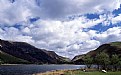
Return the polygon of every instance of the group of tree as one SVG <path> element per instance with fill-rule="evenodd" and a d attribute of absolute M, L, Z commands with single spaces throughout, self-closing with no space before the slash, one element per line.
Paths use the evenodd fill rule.
<path fill-rule="evenodd" d="M 0 64 L 4 63 L 3 62 L 0 58 Z"/>
<path fill-rule="evenodd" d="M 121 70 L 121 59 L 118 55 L 114 54 L 115 55 L 110 56 L 107 54 L 103 52 L 102 52 L 98 54 L 94 57 L 90 57 L 92 56 L 87 55 L 83 58 L 85 66 L 86 64 L 87 66 L 87 68 L 91 68 L 91 66 L 96 64 L 98 69 L 101 70 L 101 69 L 110 70 L 114 71 Z"/>

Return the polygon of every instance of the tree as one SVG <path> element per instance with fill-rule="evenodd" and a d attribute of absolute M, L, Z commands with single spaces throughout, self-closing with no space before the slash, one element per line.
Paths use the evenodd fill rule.
<path fill-rule="evenodd" d="M 114 54 L 116 55 L 112 55 L 111 62 L 112 67 L 113 65 L 113 69 L 117 70 L 118 64 L 120 60 L 119 59 L 118 55 Z"/>
<path fill-rule="evenodd" d="M 106 69 L 108 64 L 110 63 L 109 56 L 109 55 L 103 52 L 102 52 L 98 54 L 97 55 L 95 59 L 96 62 L 98 66 L 98 70 L 99 69 L 99 65 L 101 65 L 102 69 Z"/>
<path fill-rule="evenodd" d="M 85 65 L 88 67 L 86 68 L 91 68 L 92 62 L 93 64 L 93 58 L 91 56 L 87 55 L 83 58 Z"/>
<path fill-rule="evenodd" d="M 0 58 L 0 64 L 2 64 L 2 60 Z"/>
<path fill-rule="evenodd" d="M 121 58 L 119 56 L 118 67 L 121 72 Z"/>

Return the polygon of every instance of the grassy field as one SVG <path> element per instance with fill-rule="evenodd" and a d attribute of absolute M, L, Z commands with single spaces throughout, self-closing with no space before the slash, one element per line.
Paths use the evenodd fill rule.
<path fill-rule="evenodd" d="M 93 72 L 89 72 L 77 71 L 67 71 L 69 72 L 65 72 L 64 75 L 121 75 L 121 72 L 109 72 L 105 73 L 97 71 Z"/>
<path fill-rule="evenodd" d="M 62 70 L 58 71 L 55 71 L 42 73 L 34 74 L 32 75 L 121 75 L 121 71 L 119 72 L 109 72 L 105 73 L 97 71 L 91 72 L 84 72 L 80 70 Z"/>

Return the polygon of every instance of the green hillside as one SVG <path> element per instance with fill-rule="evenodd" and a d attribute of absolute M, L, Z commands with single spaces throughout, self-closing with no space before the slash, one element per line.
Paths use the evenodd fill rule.
<path fill-rule="evenodd" d="M 118 55 L 120 58 L 121 56 L 121 42 L 110 42 L 112 43 L 103 44 L 96 49 L 89 52 L 88 53 L 76 56 L 71 60 L 76 63 L 81 63 L 79 62 L 83 63 L 83 58 L 87 55 L 91 56 L 91 57 L 95 58 L 95 56 L 101 53 L 102 52 L 103 52 L 109 55 L 109 57 L 113 57 L 111 56 L 115 54 Z"/>
<path fill-rule="evenodd" d="M 121 42 L 114 42 L 110 43 L 111 46 L 115 46 L 119 48 L 121 48 Z"/>
<path fill-rule="evenodd" d="M 8 54 L 1 51 L 0 52 L 0 62 L 5 64 L 9 63 L 10 64 L 20 64 L 18 63 L 22 64 L 23 62 L 23 64 L 30 63 L 28 61 L 18 58 L 17 58 L 13 56 Z"/>
<path fill-rule="evenodd" d="M 56 54 L 55 52 L 46 50 L 44 49 L 40 49 L 33 46 L 25 42 L 14 42 L 6 40 L 1 40 L 0 38 L 0 52 L 1 50 L 0 57 L 0 62 L 1 60 L 5 62 L 4 63 L 16 64 L 17 62 L 17 64 L 28 63 L 27 61 L 28 61 L 34 64 L 55 64 L 66 63 L 65 60 L 65 58 Z"/>

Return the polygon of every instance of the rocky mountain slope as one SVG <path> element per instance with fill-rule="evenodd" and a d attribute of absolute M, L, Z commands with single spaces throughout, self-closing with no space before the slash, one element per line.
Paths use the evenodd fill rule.
<path fill-rule="evenodd" d="M 89 52 L 86 54 L 79 55 L 74 57 L 72 60 L 72 62 L 77 63 L 78 63 L 81 62 L 79 63 L 83 62 L 83 57 L 86 55 L 91 55 L 89 56 L 94 57 L 101 52 L 105 52 L 106 53 L 111 57 L 111 55 L 116 54 L 121 57 L 121 42 L 110 42 L 112 43 L 104 44 L 100 46 L 95 50 L 93 50 Z"/>
<path fill-rule="evenodd" d="M 11 63 L 18 63 L 20 62 L 21 59 L 21 63 L 29 63 L 44 64 L 57 64 L 64 63 L 69 61 L 69 59 L 62 57 L 58 55 L 54 52 L 52 51 L 48 51 L 43 49 L 39 49 L 27 43 L 23 42 L 15 42 L 3 40 L 0 39 L 0 59 L 4 61 L 2 62 L 10 63 L 12 62 L 6 60 L 8 60 L 8 57 L 10 57 L 9 59 L 13 60 L 17 60 Z"/>

